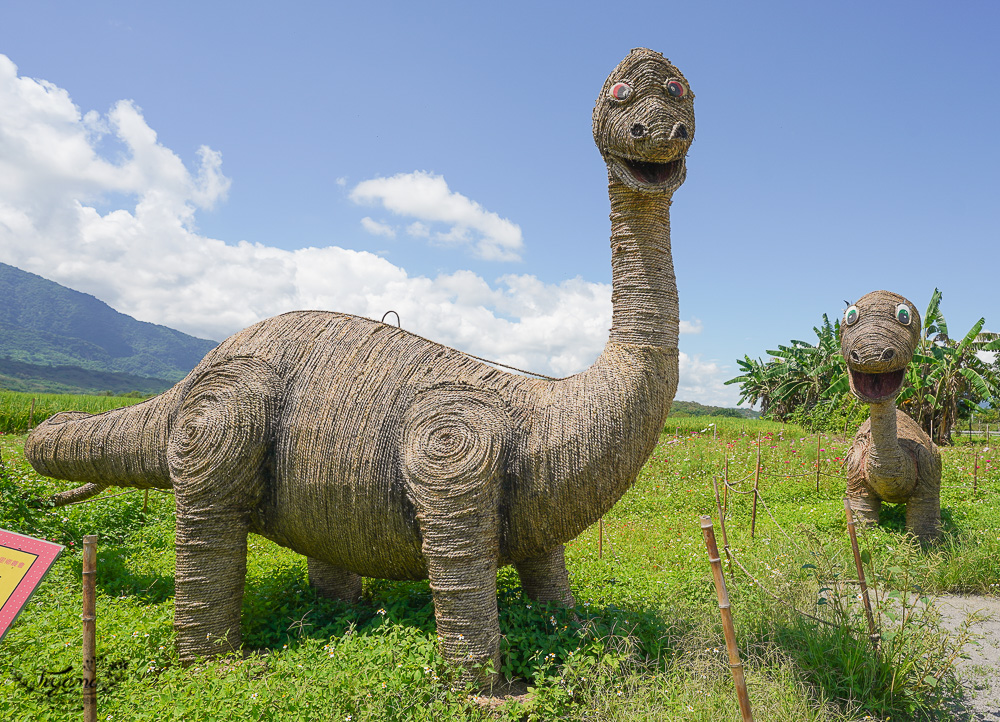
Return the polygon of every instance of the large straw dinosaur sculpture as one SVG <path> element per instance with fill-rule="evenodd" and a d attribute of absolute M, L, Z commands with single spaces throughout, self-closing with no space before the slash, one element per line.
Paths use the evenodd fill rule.
<path fill-rule="evenodd" d="M 694 135 L 693 96 L 683 75 L 657 52 L 636 48 L 620 63 L 603 86 L 593 114 L 593 135 L 608 167 L 612 228 L 613 320 L 607 347 L 589 370 L 562 380 L 533 379 L 503 372 L 449 348 L 388 325 L 340 313 L 309 311 L 289 313 L 260 322 L 222 342 L 177 386 L 143 404 L 98 415 L 60 413 L 38 427 L 25 441 L 26 456 L 39 473 L 89 484 L 59 496 L 60 503 L 94 494 L 107 486 L 174 488 L 177 508 L 175 625 L 181 660 L 188 661 L 238 644 L 248 531 L 260 534 L 307 556 L 310 582 L 327 595 L 355 601 L 361 596 L 361 576 L 395 579 L 430 579 L 438 631 L 446 656 L 473 669 L 480 683 L 492 682 L 479 665 L 500 666 L 496 578 L 498 566 L 514 563 L 528 597 L 573 605 L 562 546 L 604 515 L 631 485 L 655 445 L 676 389 L 678 369 L 678 304 L 669 240 L 670 198 L 686 177 L 685 157 Z"/>
<path fill-rule="evenodd" d="M 848 475 L 847 494 L 854 512 L 862 520 L 878 524 L 881 502 L 906 503 L 906 528 L 922 541 L 932 541 L 940 535 L 940 504 L 941 458 L 937 447 L 910 416 L 896 409 L 895 400 L 902 386 L 906 370 L 916 349 L 921 328 L 920 314 L 906 298 L 887 291 L 875 291 L 864 296 L 847 309 L 841 328 L 842 350 L 849 372 L 850 387 L 855 396 L 870 406 L 870 419 L 861 426 L 846 457 Z"/>

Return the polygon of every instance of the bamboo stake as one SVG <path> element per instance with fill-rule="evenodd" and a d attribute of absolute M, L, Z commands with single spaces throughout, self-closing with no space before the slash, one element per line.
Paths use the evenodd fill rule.
<path fill-rule="evenodd" d="M 36 399 L 33 397 L 31 401 L 29 413 L 29 422 L 28 427 L 29 431 L 33 429 L 34 425 L 34 413 L 35 409 Z"/>
<path fill-rule="evenodd" d="M 729 550 L 728 541 L 725 526 L 725 516 L 721 506 L 719 490 L 718 489 L 716 476 L 713 474 L 713 486 L 718 514 L 719 514 L 720 528 L 722 534 L 723 548 L 727 557 L 727 564 L 731 579 L 734 579 L 734 575 L 731 557 Z"/>
<path fill-rule="evenodd" d="M 599 559 L 603 559 L 603 517 L 599 521 Z"/>
<path fill-rule="evenodd" d="M 870 639 L 877 653 L 879 646 L 879 636 L 876 628 L 872 611 L 863 567 L 856 535 L 855 521 L 849 499 L 845 498 L 844 505 L 847 517 L 847 524 L 857 571 L 866 617 L 870 632 Z"/>
<path fill-rule="evenodd" d="M 753 722 L 748 693 L 744 676 L 743 666 L 740 660 L 731 613 L 731 606 L 726 588 L 719 554 L 710 516 L 702 516 L 700 521 L 712 569 L 731 669 L 733 676 L 743 722 Z"/>
<path fill-rule="evenodd" d="M 755 539 L 755 527 L 757 511 L 759 477 L 760 473 L 761 461 L 760 433 L 758 430 L 757 441 L 757 457 L 754 478 L 754 489 L 752 509 L 751 530 L 751 539 Z"/>
<path fill-rule="evenodd" d="M 143 506 L 142 510 L 142 514 L 145 515 L 147 511 L 149 494 L 149 488 L 145 489 Z"/>
<path fill-rule="evenodd" d="M 729 483 L 729 472 L 728 455 L 726 452 L 724 459 L 724 478 L 723 501 L 723 517 L 727 512 L 728 493 Z"/>
<path fill-rule="evenodd" d="M 97 535 L 86 535 L 83 539 L 83 612 L 82 616 L 83 628 L 83 700 L 84 722 L 97 722 L 96 678 L 96 608 L 95 597 L 96 551 Z"/>
<path fill-rule="evenodd" d="M 817 439 L 817 449 L 816 472 L 816 492 L 819 493 L 820 489 L 820 470 L 822 447 L 821 449 L 822 440 L 822 434 L 819 432 Z"/>
<path fill-rule="evenodd" d="M 978 447 L 975 447 L 974 471 L 974 475 L 973 492 L 975 496 L 977 489 L 978 465 Z"/>

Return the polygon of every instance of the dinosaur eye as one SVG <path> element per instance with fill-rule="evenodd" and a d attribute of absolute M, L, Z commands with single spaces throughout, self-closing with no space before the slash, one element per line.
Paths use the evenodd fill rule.
<path fill-rule="evenodd" d="M 628 84 L 621 82 L 614 84 L 610 89 L 609 94 L 612 99 L 619 101 L 627 100 L 632 94 L 632 89 Z"/>
<path fill-rule="evenodd" d="M 907 305 L 901 303 L 896 306 L 895 315 L 896 320 L 903 325 L 909 325 L 911 321 L 911 312 Z"/>
<path fill-rule="evenodd" d="M 681 82 L 677 80 L 669 80 L 666 85 L 667 92 L 673 97 L 678 98 L 684 97 L 688 93 L 686 86 Z"/>
<path fill-rule="evenodd" d="M 851 305 L 845 313 L 845 324 L 850 326 L 856 323 L 859 317 L 859 312 L 856 306 Z"/>

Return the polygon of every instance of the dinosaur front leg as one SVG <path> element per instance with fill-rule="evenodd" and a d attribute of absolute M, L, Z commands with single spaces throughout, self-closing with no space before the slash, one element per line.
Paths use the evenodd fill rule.
<path fill-rule="evenodd" d="M 500 662 L 496 578 L 499 553 L 499 510 L 501 458 L 509 432 L 509 422 L 505 412 L 489 394 L 464 387 L 449 387 L 426 392 L 408 409 L 403 422 L 403 469 L 409 495 L 415 506 L 434 603 L 438 634 L 445 657 L 466 667 L 475 682 L 484 687 L 494 683 Z"/>
<path fill-rule="evenodd" d="M 277 412 L 278 378 L 268 366 L 252 359 L 234 359 L 207 369 L 190 387 L 180 408 L 167 444 L 167 458 L 177 504 L 175 625 L 180 662 L 188 665 L 199 657 L 228 652 L 240 647 L 240 614 L 246 570 L 246 543 L 252 509 L 260 502 L 266 482 L 265 462 L 271 439 L 271 431 Z"/>
<path fill-rule="evenodd" d="M 906 527 L 908 531 L 915 535 L 920 542 L 925 543 L 937 540 L 941 532 L 940 501 L 940 488 L 930 489 L 919 489 L 906 501 Z"/>
<path fill-rule="evenodd" d="M 857 521 L 874 525 L 878 525 L 882 501 L 881 498 L 868 483 L 865 477 L 864 458 L 863 448 L 859 451 L 859 442 L 856 441 L 854 447 L 849 451 L 847 460 L 848 472 L 846 495 L 850 503 L 851 509 Z"/>
<path fill-rule="evenodd" d="M 564 546 L 561 544 L 544 554 L 515 563 L 525 594 L 531 599 L 541 602 L 553 601 L 568 607 L 573 607 L 575 602 L 570 589 L 568 573 L 566 567 Z"/>
<path fill-rule="evenodd" d="M 362 596 L 362 576 L 334 566 L 315 558 L 307 557 L 307 564 L 309 584 L 322 596 L 347 602 L 352 604 L 360 601 Z"/>
<path fill-rule="evenodd" d="M 858 521 L 874 525 L 879 524 L 880 512 L 882 502 L 880 498 L 872 492 L 864 495 L 853 495 L 848 491 L 848 496 L 853 514 Z"/>

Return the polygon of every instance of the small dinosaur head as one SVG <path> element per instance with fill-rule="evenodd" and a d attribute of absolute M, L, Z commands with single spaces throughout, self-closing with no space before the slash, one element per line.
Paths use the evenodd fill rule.
<path fill-rule="evenodd" d="M 659 53 L 643 48 L 631 50 L 606 80 L 593 112 L 593 135 L 613 178 L 636 191 L 654 193 L 671 193 L 685 180 L 685 156 L 694 137 L 693 93 L 681 72 Z"/>
<path fill-rule="evenodd" d="M 920 315 L 912 304 L 902 296 L 888 291 L 880 290 L 869 293 L 847 308 L 841 326 L 841 350 L 849 371 L 850 389 L 859 399 L 867 403 L 884 402 L 895 398 L 901 389 L 906 369 L 918 344 L 921 327 Z"/>

